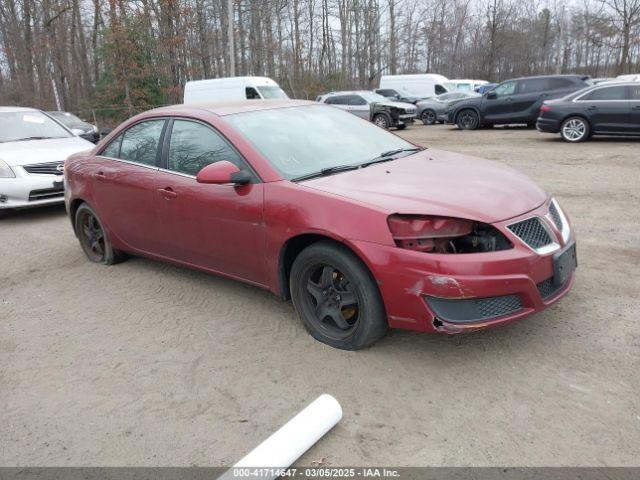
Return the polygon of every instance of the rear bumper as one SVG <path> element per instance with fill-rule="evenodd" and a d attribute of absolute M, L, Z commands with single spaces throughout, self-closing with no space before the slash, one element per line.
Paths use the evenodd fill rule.
<path fill-rule="evenodd" d="M 560 121 L 555 119 L 545 118 L 539 117 L 536 122 L 536 129 L 542 132 L 551 133 L 559 133 L 560 129 Z"/>
<path fill-rule="evenodd" d="M 28 208 L 60 203 L 64 202 L 64 196 L 63 177 L 60 175 L 47 175 L 29 174 L 21 167 L 11 167 L 17 178 L 0 178 L 0 209 Z"/>
<path fill-rule="evenodd" d="M 575 275 L 570 276 L 563 285 L 553 286 L 553 256 L 558 250 L 551 251 L 543 255 L 536 253 L 514 236 L 508 236 L 515 248 L 503 251 L 472 254 L 430 254 L 364 242 L 354 242 L 363 255 L 369 262 L 383 297 L 390 327 L 430 332 L 456 333 L 482 329 L 516 320 L 543 310 L 560 299 L 571 290 Z M 504 233 L 506 224 L 519 220 L 511 219 L 494 225 Z M 540 209 L 539 216 L 547 212 L 547 205 Z M 572 233 L 567 242 L 574 241 Z"/>

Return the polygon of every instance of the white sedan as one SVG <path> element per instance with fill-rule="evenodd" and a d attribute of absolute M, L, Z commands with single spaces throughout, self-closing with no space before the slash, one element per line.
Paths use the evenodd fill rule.
<path fill-rule="evenodd" d="M 63 172 L 65 159 L 72 154 L 93 149 L 93 144 L 75 135 L 68 129 L 39 110 L 29 108 L 9 107 L 0 107 L 0 216 L 8 209 L 25 208 L 64 202 Z"/>

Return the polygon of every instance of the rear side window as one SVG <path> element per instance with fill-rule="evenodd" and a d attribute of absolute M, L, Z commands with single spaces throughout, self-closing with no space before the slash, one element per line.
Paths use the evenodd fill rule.
<path fill-rule="evenodd" d="M 560 90 L 569 88 L 573 88 L 576 84 L 570 80 L 565 78 L 553 78 L 549 79 L 550 88 L 553 90 Z"/>
<path fill-rule="evenodd" d="M 328 104 L 341 105 L 347 105 L 349 100 L 349 96 L 345 95 L 341 95 L 337 96 L 331 97 L 325 101 Z"/>
<path fill-rule="evenodd" d="M 630 99 L 636 101 L 640 101 L 640 84 L 638 85 L 634 85 L 629 87 L 630 91 Z"/>
<path fill-rule="evenodd" d="M 356 106 L 366 105 L 367 101 L 365 99 L 358 95 L 351 95 L 349 98 L 349 105 Z"/>
<path fill-rule="evenodd" d="M 545 78 L 536 78 L 534 79 L 522 80 L 518 82 L 518 93 L 524 94 L 529 93 L 543 92 L 544 91 L 549 90 L 549 81 Z"/>
<path fill-rule="evenodd" d="M 165 120 L 153 120 L 136 124 L 125 131 L 122 137 L 119 155 L 115 157 L 125 160 L 146 165 L 155 166 L 156 162 L 158 147 Z"/>
<path fill-rule="evenodd" d="M 579 99 L 582 100 L 596 101 L 619 100 L 627 100 L 627 90 L 626 86 L 611 86 L 613 87 L 598 88 L 587 94 Z"/>
<path fill-rule="evenodd" d="M 101 154 L 103 156 L 113 158 L 119 158 L 120 147 L 122 139 L 122 135 L 120 135 L 115 139 L 105 148 Z"/>
<path fill-rule="evenodd" d="M 180 173 L 196 176 L 201 169 L 210 164 L 223 160 L 229 161 L 242 169 L 243 165 L 239 155 L 222 136 L 211 128 L 196 122 L 181 120 L 175 120 L 173 126 L 171 136 L 168 159 L 168 169 Z"/>

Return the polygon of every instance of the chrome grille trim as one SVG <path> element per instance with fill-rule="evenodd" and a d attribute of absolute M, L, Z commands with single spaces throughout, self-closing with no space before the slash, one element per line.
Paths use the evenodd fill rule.
<path fill-rule="evenodd" d="M 549 208 L 549 213 L 553 222 L 558 229 L 561 234 L 563 243 L 565 244 L 569 241 L 570 235 L 570 230 L 569 223 L 567 219 L 555 198 L 553 198 L 550 203 Z"/>
<path fill-rule="evenodd" d="M 60 161 L 56 162 L 50 162 L 37 164 L 25 165 L 21 166 L 27 173 L 34 174 L 51 175 L 55 175 L 59 176 L 63 175 L 63 168 L 64 162 Z"/>
<path fill-rule="evenodd" d="M 549 253 L 559 248 L 559 244 L 553 240 L 554 237 L 552 233 L 540 217 L 535 216 L 507 225 L 507 229 L 517 237 L 531 249 L 540 254 L 544 254 Z"/>

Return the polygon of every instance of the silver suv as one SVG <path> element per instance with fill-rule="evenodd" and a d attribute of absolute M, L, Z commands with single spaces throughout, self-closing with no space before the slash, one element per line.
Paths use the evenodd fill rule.
<path fill-rule="evenodd" d="M 332 105 L 347 111 L 367 120 L 371 121 L 380 127 L 387 129 L 393 127 L 400 129 L 406 128 L 407 124 L 412 123 L 416 115 L 417 109 L 415 105 L 408 103 L 398 102 L 392 101 L 374 92 L 362 90 L 363 91 L 345 91 L 333 92 L 323 95 L 317 97 L 316 101 Z"/>

